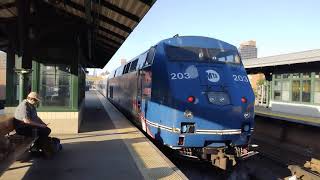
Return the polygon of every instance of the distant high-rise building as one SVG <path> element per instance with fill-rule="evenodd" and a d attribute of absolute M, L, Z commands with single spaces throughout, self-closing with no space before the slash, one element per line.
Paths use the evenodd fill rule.
<path fill-rule="evenodd" d="M 120 62 L 121 60 L 121 65 L 125 65 L 127 63 L 126 59 L 121 59 Z"/>
<path fill-rule="evenodd" d="M 248 59 L 257 58 L 257 54 L 256 41 L 252 40 L 248 41 L 247 41 L 240 44 L 240 45 L 239 51 L 243 60 Z"/>

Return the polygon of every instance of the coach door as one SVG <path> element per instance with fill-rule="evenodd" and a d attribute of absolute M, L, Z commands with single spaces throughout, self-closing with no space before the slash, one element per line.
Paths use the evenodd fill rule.
<path fill-rule="evenodd" d="M 139 70 L 138 72 L 137 85 L 137 93 L 136 104 L 135 108 L 136 106 L 136 112 L 141 113 L 142 92 L 142 80 L 143 78 L 142 71 Z"/>
<path fill-rule="evenodd" d="M 149 67 L 145 69 L 144 69 L 139 72 L 137 98 L 137 104 L 139 115 L 140 115 L 141 125 L 144 131 L 146 131 L 146 123 L 148 108 L 148 102 L 150 101 L 151 97 L 151 68 Z"/>
<path fill-rule="evenodd" d="M 147 107 L 148 102 L 151 98 L 151 83 L 152 77 L 151 68 L 149 67 L 141 71 L 140 81 L 141 83 L 141 110 L 143 113 L 144 117 L 148 116 L 147 115 L 147 111 L 148 105 Z"/>
<path fill-rule="evenodd" d="M 142 56 L 143 61 L 141 65 L 142 65 L 142 67 L 138 74 L 139 78 L 138 79 L 138 86 L 137 103 L 139 108 L 140 116 L 141 121 L 143 130 L 146 131 L 146 119 L 148 119 L 148 103 L 151 99 L 152 78 L 152 73 L 151 69 L 153 61 L 155 50 L 154 46 L 153 48 L 152 46 L 145 56 Z"/>

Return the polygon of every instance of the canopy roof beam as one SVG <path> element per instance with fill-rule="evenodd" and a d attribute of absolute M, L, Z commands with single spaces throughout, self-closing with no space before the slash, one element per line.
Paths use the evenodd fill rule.
<path fill-rule="evenodd" d="M 109 2 L 105 0 L 95 0 L 93 1 L 97 4 L 101 3 L 99 4 L 103 6 L 106 8 L 116 12 L 136 22 L 139 22 L 140 20 L 141 19 L 137 16 L 116 6 Z"/>
<path fill-rule="evenodd" d="M 114 36 L 122 40 L 123 40 L 127 39 L 123 36 L 117 33 L 105 28 L 101 26 L 99 26 L 99 30 L 100 30 L 106 33 Z"/>
<path fill-rule="evenodd" d="M 0 3 L 0 10 L 12 8 L 16 6 L 16 3 L 15 2 L 12 2 L 4 4 Z"/>
<path fill-rule="evenodd" d="M 100 38 L 101 38 L 113 43 L 114 44 L 119 45 L 117 46 L 121 46 L 122 43 L 119 42 L 109 38 L 100 34 L 97 34 L 97 37 Z"/>
<path fill-rule="evenodd" d="M 131 28 L 124 25 L 115 21 L 114 20 L 100 14 L 98 18 L 102 21 L 103 21 L 122 30 L 128 33 L 131 33 L 132 31 L 132 29 Z M 73 8 L 82 12 L 85 12 L 85 7 L 79 4 L 73 2 L 69 0 L 65 1 L 65 4 Z M 93 14 L 96 12 L 92 11 L 91 10 L 91 14 Z"/>
<path fill-rule="evenodd" d="M 154 3 L 156 1 L 154 0 L 138 0 L 141 2 L 151 7 Z"/>

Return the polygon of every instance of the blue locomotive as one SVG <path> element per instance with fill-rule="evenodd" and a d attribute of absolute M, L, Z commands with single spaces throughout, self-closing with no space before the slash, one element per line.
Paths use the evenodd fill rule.
<path fill-rule="evenodd" d="M 236 164 L 237 160 L 253 155 L 255 152 L 249 150 L 249 142 L 254 126 L 254 94 L 236 47 L 225 42 L 212 38 L 193 36 L 175 36 L 175 37 L 163 40 L 126 64 L 118 68 L 109 75 L 107 86 L 107 98 L 122 111 L 133 118 L 135 123 L 144 131 L 158 142 L 178 151 L 182 154 L 211 161 L 213 165 L 225 169 Z"/>

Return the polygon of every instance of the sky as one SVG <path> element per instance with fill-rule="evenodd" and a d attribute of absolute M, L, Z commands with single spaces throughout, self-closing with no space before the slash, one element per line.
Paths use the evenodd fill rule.
<path fill-rule="evenodd" d="M 195 35 L 211 37 L 225 41 L 238 47 L 241 42 L 249 40 L 256 40 L 258 51 L 258 57 L 262 57 L 281 54 L 320 48 L 320 0 L 314 0 L 232 0 L 157 0 L 153 6 L 115 54 L 103 70 L 111 71 L 120 66 L 120 59 L 124 58 L 128 61 L 162 40 L 172 37 L 176 34 L 182 35 Z"/>

